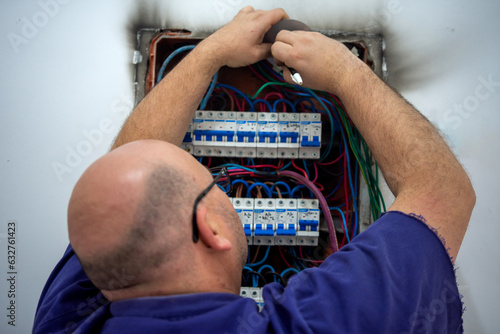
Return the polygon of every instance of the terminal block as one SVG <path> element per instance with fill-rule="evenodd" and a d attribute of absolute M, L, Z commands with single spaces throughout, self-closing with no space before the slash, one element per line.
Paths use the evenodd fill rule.
<path fill-rule="evenodd" d="M 277 158 L 278 142 L 278 113 L 260 112 L 262 113 L 258 113 L 257 130 L 257 157 L 262 158 Z"/>
<path fill-rule="evenodd" d="M 193 120 L 185 136 L 182 147 L 196 156 L 253 158 L 257 157 L 264 158 L 287 158 L 316 159 L 320 158 L 322 124 L 320 114 L 312 113 L 289 113 L 255 112 L 211 111 L 197 111 Z"/>
<path fill-rule="evenodd" d="M 234 140 L 236 129 L 236 112 L 212 111 L 198 111 L 193 121 L 192 129 L 193 133 L 192 136 L 193 150 L 195 155 L 202 156 L 211 156 L 230 157 L 235 156 L 235 149 Z"/>
<path fill-rule="evenodd" d="M 262 296 L 262 288 L 258 287 L 241 287 L 240 290 L 240 296 L 253 299 L 259 307 L 259 310 L 262 310 L 264 303 Z"/>
<path fill-rule="evenodd" d="M 193 148 L 194 150 L 193 141 L 193 136 L 192 138 L 193 132 L 193 123 L 190 123 L 187 130 L 184 138 L 182 143 L 180 147 L 189 153 L 193 154 Z"/>
<path fill-rule="evenodd" d="M 299 156 L 300 138 L 300 114 L 294 113 L 279 113 L 279 135 L 278 139 L 279 143 L 278 148 L 278 158 L 289 158 L 294 159 Z"/>
<path fill-rule="evenodd" d="M 276 199 L 230 198 L 243 226 L 248 245 L 275 245 L 290 246 L 297 245 L 310 246 L 318 244 L 320 215 L 318 201 L 309 199 Z"/>
<path fill-rule="evenodd" d="M 319 226 L 320 220 L 319 204 L 317 200 L 305 199 L 300 199 L 297 206 L 298 210 L 298 220 L 297 241 L 297 245 L 301 245 L 308 246 L 317 245 L 319 236 Z"/>
<path fill-rule="evenodd" d="M 300 142 L 299 157 L 302 159 L 318 159 L 320 154 L 319 153 L 321 145 L 321 119 L 319 114 L 306 114 L 302 113 L 300 116 Z"/>
<path fill-rule="evenodd" d="M 241 112 L 237 114 L 236 129 L 236 138 L 235 142 L 236 154 L 237 157 L 248 157 L 252 158 L 256 156 L 256 145 L 257 123 L 257 113 L 249 112 Z"/>
<path fill-rule="evenodd" d="M 253 245 L 254 218 L 254 198 L 232 198 L 231 200 L 243 226 L 248 245 Z"/>
<path fill-rule="evenodd" d="M 254 245 L 274 245 L 274 239 L 276 228 L 276 210 L 275 199 L 269 198 L 267 199 L 256 199 L 254 209 L 254 239 L 253 241 Z"/>
<path fill-rule="evenodd" d="M 275 238 L 275 245 L 296 245 L 297 219 L 297 199 L 277 199 L 276 202 L 277 226 Z"/>

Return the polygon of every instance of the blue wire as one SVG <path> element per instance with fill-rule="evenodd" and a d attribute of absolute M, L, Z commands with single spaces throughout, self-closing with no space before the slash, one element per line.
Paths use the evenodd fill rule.
<path fill-rule="evenodd" d="M 258 273 L 262 273 L 263 269 L 269 268 L 271 271 L 275 271 L 275 269 L 271 266 L 266 264 L 262 266 L 258 269 Z"/>
<path fill-rule="evenodd" d="M 303 161 L 303 165 L 307 175 L 307 179 L 310 179 L 310 175 L 309 171 L 307 167 L 306 160 L 304 159 L 305 160 L 301 160 Z"/>
<path fill-rule="evenodd" d="M 308 269 L 307 268 L 302 262 L 303 261 L 296 261 L 295 257 L 299 258 L 299 257 L 296 253 L 295 249 L 293 248 L 290 249 L 291 253 L 295 256 L 293 259 L 293 261 L 297 267 L 304 269 Z"/>
<path fill-rule="evenodd" d="M 345 202 L 341 204 L 336 207 L 341 208 L 345 206 L 347 204 Z M 347 202 L 351 201 L 352 197 L 353 196 L 349 196 Z"/>
<path fill-rule="evenodd" d="M 310 106 L 311 112 L 316 112 L 316 110 L 313 102 L 308 98 L 303 98 L 296 100 L 294 103 L 295 108 L 297 108 L 297 106 L 300 102 L 304 101 L 309 102 Z"/>
<path fill-rule="evenodd" d="M 282 102 L 290 106 L 291 107 L 293 112 L 297 112 L 296 111 L 295 107 L 291 101 L 283 99 L 277 99 L 273 104 L 272 111 L 275 112 L 276 112 L 276 108 L 278 104 Z"/>
<path fill-rule="evenodd" d="M 271 266 L 266 264 L 266 265 L 261 266 L 257 272 L 261 274 L 264 269 L 268 268 L 273 272 L 275 272 L 275 269 Z M 276 276 L 273 275 L 273 279 L 275 283 L 276 281 L 277 283 Z"/>
<path fill-rule="evenodd" d="M 289 164 L 284 165 L 280 170 L 280 171 L 284 170 L 292 165 L 291 159 L 288 163 Z"/>
<path fill-rule="evenodd" d="M 327 196 L 325 196 L 325 199 L 327 199 L 333 195 L 338 189 L 340 186 L 342 182 L 342 176 L 341 178 L 340 176 L 339 181 L 337 185 L 331 193 Z"/>
<path fill-rule="evenodd" d="M 163 63 L 159 71 L 158 75 L 157 84 L 160 82 L 163 76 L 165 70 L 169 62 L 178 54 L 182 52 L 189 51 L 195 48 L 195 46 L 193 45 L 187 45 L 189 46 L 184 46 L 177 49 L 172 52 Z"/>
<path fill-rule="evenodd" d="M 257 105 L 259 104 L 257 103 L 264 103 L 268 108 L 270 112 L 273 110 L 272 107 L 269 102 L 263 99 L 256 99 L 255 101 L 254 99 L 253 106 L 254 110 L 255 110 Z"/>
<path fill-rule="evenodd" d="M 263 61 L 262 60 L 261 65 L 262 65 L 272 73 L 270 74 L 273 74 L 278 80 L 285 81 L 284 79 L 267 64 L 267 62 Z"/>
<path fill-rule="evenodd" d="M 354 188 L 352 182 L 352 177 L 350 168 L 347 168 L 347 169 L 349 184 L 353 198 L 353 203 L 354 212 L 353 214 L 355 218 L 357 214 L 357 204 L 354 197 L 355 193 Z M 345 135 L 345 133 L 343 127 L 340 127 L 340 131 L 342 136 L 344 147 L 346 157 L 347 161 L 347 167 L 351 166 L 350 161 L 350 156 L 348 152 L 349 152 L 347 146 L 347 141 Z"/>
<path fill-rule="evenodd" d="M 269 254 L 270 248 L 270 246 L 267 246 L 267 249 L 265 254 L 262 260 L 256 263 L 250 264 L 252 263 L 247 263 L 246 265 L 250 267 L 258 266 L 264 263 L 267 259 Z"/>
<path fill-rule="evenodd" d="M 328 208 L 331 210 L 335 210 L 339 212 L 342 218 L 342 221 L 344 228 L 346 236 L 347 239 L 350 244 L 350 242 L 349 231 L 348 231 L 346 222 L 344 214 L 342 210 L 341 210 L 337 207 L 332 207 Z"/>
<path fill-rule="evenodd" d="M 291 192 L 291 190 L 288 184 L 282 181 L 278 181 L 276 182 L 272 185 L 271 190 L 279 185 L 283 185 L 287 190 L 287 192 L 282 192 L 282 194 L 290 194 Z"/>
<path fill-rule="evenodd" d="M 236 164 L 232 163 L 228 163 L 220 165 L 222 167 L 229 167 L 228 170 L 233 169 L 243 169 L 252 172 L 259 172 L 255 169 L 253 169 Z M 217 174 L 212 174 L 215 175 Z"/>
<path fill-rule="evenodd" d="M 311 198 L 314 198 L 314 196 L 311 190 L 304 185 L 299 185 L 295 187 L 294 187 L 291 192 L 290 197 L 294 198 L 293 197 L 295 192 L 301 188 L 307 188 L 305 189 L 309 190 Z"/>
<path fill-rule="evenodd" d="M 267 193 L 269 198 L 273 197 L 272 196 L 272 193 L 268 186 L 266 184 L 259 182 L 257 182 L 253 184 L 247 189 L 246 197 L 251 197 L 251 190 L 257 186 L 262 186 L 263 190 L 265 190 Z"/>
<path fill-rule="evenodd" d="M 287 272 L 292 271 L 297 272 L 295 273 L 299 273 L 299 270 L 298 270 L 294 268 L 289 268 L 285 269 L 285 270 L 280 273 L 282 274 L 280 274 L 283 279 L 284 277 L 284 276 Z"/>
<path fill-rule="evenodd" d="M 249 184 L 245 181 L 240 179 L 235 179 L 237 180 L 232 181 L 233 187 L 235 184 L 239 184 L 240 183 L 245 185 L 247 189 L 249 188 Z"/>
<path fill-rule="evenodd" d="M 248 98 L 248 96 L 236 88 L 232 86 L 226 84 L 222 84 L 220 83 L 216 86 L 219 87 L 230 89 L 234 91 L 243 97 L 248 103 L 251 109 L 251 111 L 255 111 L 252 101 Z"/>
<path fill-rule="evenodd" d="M 208 101 L 212 94 L 217 82 L 218 76 L 218 72 L 216 72 L 213 78 L 208 90 L 205 95 L 205 96 L 201 102 L 200 107 L 201 110 L 204 110 L 206 106 Z"/>
<path fill-rule="evenodd" d="M 330 153 L 333 141 L 334 134 L 333 121 L 333 117 L 330 111 L 327 114 L 330 120 L 330 140 L 328 145 L 327 148 L 323 154 L 323 156 L 318 160 L 321 162 L 325 160 L 325 159 L 329 154 Z M 299 88 L 304 90 L 311 94 L 313 97 L 319 101 L 323 108 L 327 111 L 329 110 L 323 102 L 320 97 L 315 94 L 312 90 L 305 88 L 299 87 Z"/>

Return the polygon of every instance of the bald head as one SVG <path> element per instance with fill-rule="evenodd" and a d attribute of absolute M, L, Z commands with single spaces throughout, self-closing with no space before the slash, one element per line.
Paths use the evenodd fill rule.
<path fill-rule="evenodd" d="M 211 180 L 211 174 L 191 156 L 176 146 L 161 141 L 147 140 L 126 144 L 105 155 L 88 168 L 77 183 L 71 197 L 68 210 L 68 226 L 70 241 L 87 274 L 98 288 L 107 290 L 122 289 L 153 278 L 155 270 L 160 267 L 181 260 L 180 252 L 186 240 L 190 240 L 190 222 L 192 206 L 195 198 L 205 184 Z M 172 256 L 174 249 L 176 254 Z"/>

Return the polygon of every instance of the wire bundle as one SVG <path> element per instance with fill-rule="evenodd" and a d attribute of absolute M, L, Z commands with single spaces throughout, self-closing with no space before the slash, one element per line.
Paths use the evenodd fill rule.
<path fill-rule="evenodd" d="M 378 184 L 378 166 L 373 160 L 367 145 L 358 131 L 349 118 L 340 100 L 335 96 L 326 92 L 316 91 L 287 83 L 268 60 L 264 60 L 248 67 L 252 74 L 263 83 L 253 95 L 247 95 L 238 88 L 218 81 L 218 73 L 214 76 L 205 95 L 200 104 L 200 109 L 256 112 L 318 112 L 322 114 L 323 136 L 326 140 L 319 160 L 210 158 L 198 158 L 207 167 L 226 166 L 233 182 L 233 197 L 271 198 L 315 198 L 319 200 L 324 220 L 328 228 L 329 243 L 324 243 L 322 248 L 329 248 L 324 257 L 350 242 L 359 232 L 359 174 L 361 174 L 368 188 L 372 219 L 376 220 L 386 208 Z M 311 247 L 296 246 L 292 247 L 275 246 L 275 251 L 268 247 L 262 260 L 256 262 L 260 246 L 256 247 L 254 260 L 249 258 L 243 274 L 244 285 L 260 286 L 270 282 L 277 282 L 285 285 L 289 277 L 295 273 L 312 266 L 316 266 L 322 263 L 322 258 L 310 255 Z M 157 82 L 161 80 L 168 63 L 179 53 L 189 51 L 192 46 L 178 48 L 167 58 L 160 69 Z M 282 260 L 277 271 L 270 263 L 270 252 L 278 253 Z M 337 241 L 335 228 L 332 214 L 341 221 L 342 239 Z"/>

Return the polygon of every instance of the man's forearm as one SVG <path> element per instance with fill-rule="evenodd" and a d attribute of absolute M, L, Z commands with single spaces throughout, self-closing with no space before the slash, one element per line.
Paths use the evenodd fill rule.
<path fill-rule="evenodd" d="M 451 256 L 456 256 L 467 227 L 475 200 L 475 195 L 468 176 L 438 132 L 419 112 L 385 84 L 364 64 L 359 63 L 357 69 L 345 81 L 341 89 L 337 91 L 352 119 L 368 144 L 385 177 L 390 188 L 396 197 L 396 201 L 389 209 L 424 215 L 430 225 L 445 237 Z"/>
<path fill-rule="evenodd" d="M 140 102 L 123 126 L 114 143 L 112 149 L 129 142 L 142 139 L 155 139 L 167 141 L 177 145 L 181 143 L 188 126 L 213 76 L 218 70 L 220 66 L 210 49 L 212 45 L 202 42 L 194 49 Z"/>

